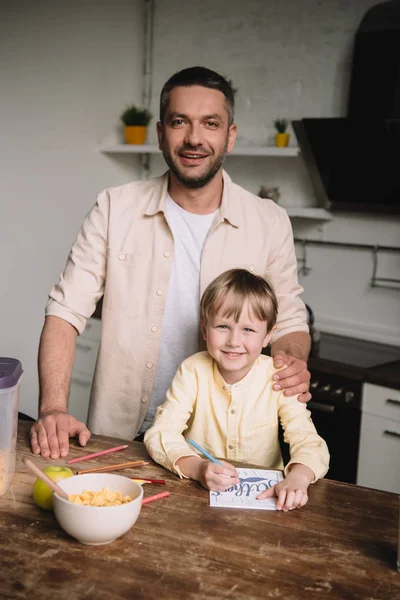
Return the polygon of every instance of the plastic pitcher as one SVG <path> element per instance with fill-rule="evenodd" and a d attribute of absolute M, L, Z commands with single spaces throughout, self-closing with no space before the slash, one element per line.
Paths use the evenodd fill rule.
<path fill-rule="evenodd" d="M 4 494 L 10 485 L 15 472 L 18 413 L 19 387 L 23 371 L 21 363 L 17 359 L 0 357 L 0 496 Z"/>

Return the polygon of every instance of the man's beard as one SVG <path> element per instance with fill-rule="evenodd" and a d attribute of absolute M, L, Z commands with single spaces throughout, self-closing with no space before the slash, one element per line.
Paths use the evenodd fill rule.
<path fill-rule="evenodd" d="M 200 188 L 206 186 L 215 176 L 223 164 L 225 159 L 228 143 L 228 139 L 227 137 L 224 149 L 219 154 L 215 156 L 208 169 L 199 175 L 188 176 L 180 171 L 178 166 L 174 161 L 170 152 L 163 146 L 162 152 L 165 160 L 170 170 L 177 180 L 185 186 L 194 189 Z M 187 151 L 195 153 L 198 148 L 186 146 L 179 150 L 179 153 Z"/>

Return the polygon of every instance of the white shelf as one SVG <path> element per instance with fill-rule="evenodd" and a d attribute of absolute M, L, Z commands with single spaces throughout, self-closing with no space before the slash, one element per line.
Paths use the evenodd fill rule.
<path fill-rule="evenodd" d="M 280 148 L 273 146 L 270 147 L 264 146 L 259 147 L 255 146 L 239 146 L 234 148 L 232 155 L 243 156 L 264 156 L 287 157 L 297 157 L 300 151 L 298 147 L 292 147 Z M 148 144 L 144 145 L 124 144 L 105 146 L 100 148 L 100 152 L 107 154 L 127 153 L 130 154 L 159 154 L 160 152 L 158 146 Z"/>
<path fill-rule="evenodd" d="M 280 148 L 273 146 L 269 147 L 265 146 L 261 147 L 251 146 L 239 146 L 234 148 L 231 154 L 233 155 L 250 156 L 264 156 L 287 157 L 295 157 L 299 155 L 300 149 L 297 147 L 290 147 Z"/>
<path fill-rule="evenodd" d="M 322 221 L 329 221 L 333 219 L 332 213 L 322 208 L 312 207 L 288 207 L 281 205 L 287 212 L 290 218 L 300 218 L 317 220 Z"/>
<path fill-rule="evenodd" d="M 269 147 L 265 146 L 261 147 L 253 146 L 239 146 L 234 148 L 232 154 L 239 156 L 250 156 L 295 157 L 300 153 L 299 147 L 290 147 L 280 148 L 273 146 Z M 158 146 L 154 144 L 137 145 L 133 144 L 116 144 L 118 145 L 102 146 L 99 150 L 105 154 L 161 154 Z M 320 221 L 330 221 L 333 215 L 328 211 L 321 208 L 293 207 L 281 205 L 287 212 L 290 218 L 297 218 L 310 219 Z"/>
<path fill-rule="evenodd" d="M 157 154 L 160 152 L 157 145 L 151 145 L 119 144 L 120 145 L 104 146 L 100 148 L 101 153 L 110 154 L 123 153 L 138 154 Z"/>

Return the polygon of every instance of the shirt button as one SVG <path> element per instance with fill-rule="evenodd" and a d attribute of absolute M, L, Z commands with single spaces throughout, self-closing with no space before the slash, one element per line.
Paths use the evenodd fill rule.
<path fill-rule="evenodd" d="M 151 329 L 152 332 L 157 332 L 158 328 L 157 326 L 152 326 Z"/>
<path fill-rule="evenodd" d="M 236 411 L 233 409 L 231 410 L 231 414 L 235 414 Z"/>
<path fill-rule="evenodd" d="M 125 260 L 126 256 L 124 253 L 120 253 L 122 254 L 119 254 L 119 260 L 121 260 L 121 261 Z"/>
<path fill-rule="evenodd" d="M 235 447 L 231 444 L 227 447 L 231 450 L 235 449 L 233 448 Z"/>
<path fill-rule="evenodd" d="M 158 289 L 156 293 L 157 293 L 158 296 L 161 296 L 163 294 L 163 290 L 162 289 Z"/>
<path fill-rule="evenodd" d="M 147 398 L 146 397 L 142 397 L 141 400 L 142 403 L 146 403 L 147 402 Z"/>
<path fill-rule="evenodd" d="M 153 363 L 151 362 L 147 362 L 146 366 L 149 370 L 150 369 L 153 367 Z"/>
<path fill-rule="evenodd" d="M 164 257 L 168 258 L 170 256 L 170 252 L 169 251 L 165 251 L 167 252 L 164 252 Z"/>
<path fill-rule="evenodd" d="M 248 271 L 249 270 L 251 272 L 253 272 L 255 268 L 254 265 L 249 265 Z"/>

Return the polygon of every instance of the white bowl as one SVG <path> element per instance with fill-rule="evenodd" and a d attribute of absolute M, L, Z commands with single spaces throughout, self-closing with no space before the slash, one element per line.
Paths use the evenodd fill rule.
<path fill-rule="evenodd" d="M 142 506 L 143 490 L 139 484 L 124 476 L 106 473 L 95 473 L 72 476 L 56 483 L 68 494 L 80 494 L 85 490 L 100 491 L 106 486 L 110 491 L 119 492 L 123 495 L 129 495 L 133 501 L 118 506 L 104 507 L 95 507 L 75 504 L 61 498 L 53 492 L 53 507 L 56 518 L 60 526 L 69 534 L 83 544 L 98 545 L 110 543 L 128 531 L 135 523 L 139 515 Z"/>

